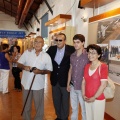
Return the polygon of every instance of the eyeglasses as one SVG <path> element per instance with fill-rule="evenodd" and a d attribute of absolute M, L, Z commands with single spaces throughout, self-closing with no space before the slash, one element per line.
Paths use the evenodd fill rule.
<path fill-rule="evenodd" d="M 55 39 L 56 42 L 60 41 L 58 42 L 60 42 L 64 41 L 61 39 Z"/>
<path fill-rule="evenodd" d="M 94 55 L 98 53 L 95 52 L 88 52 L 88 55 L 91 55 L 89 54 Z"/>

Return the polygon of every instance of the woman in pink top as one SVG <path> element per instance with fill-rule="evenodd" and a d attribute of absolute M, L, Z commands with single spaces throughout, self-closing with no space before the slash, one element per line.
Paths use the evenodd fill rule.
<path fill-rule="evenodd" d="M 106 64 L 100 62 L 101 54 L 102 54 L 101 47 L 97 45 L 93 44 L 92 44 L 87 47 L 88 57 L 91 62 L 91 63 L 86 65 L 85 68 L 84 73 L 84 77 L 82 83 L 82 94 L 85 101 L 86 114 L 87 120 L 104 120 L 105 101 L 105 98 L 103 92 L 104 88 L 106 87 L 108 74 L 108 68 Z"/>

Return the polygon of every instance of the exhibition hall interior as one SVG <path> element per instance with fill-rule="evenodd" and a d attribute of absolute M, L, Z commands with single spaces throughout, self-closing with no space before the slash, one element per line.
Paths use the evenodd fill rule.
<path fill-rule="evenodd" d="M 62 35 L 66 36 L 65 42 L 65 46 L 70 46 L 75 47 L 74 36 L 79 34 L 84 36 L 85 40 L 84 45 L 85 50 L 89 44 L 94 45 L 100 46 L 102 52 L 101 57 L 101 62 L 105 63 L 108 67 L 108 75 L 114 84 L 114 97 L 109 99 L 105 98 L 104 120 L 120 120 L 120 0 L 0 0 L 0 120 L 103 120 L 104 119 L 89 118 L 84 119 L 81 104 L 77 105 L 77 110 L 75 116 L 79 116 L 72 119 L 74 111 L 73 104 L 71 98 L 71 92 L 72 91 L 68 92 L 67 84 L 69 80 L 69 74 L 71 66 L 71 53 L 69 56 L 68 63 L 66 59 L 66 64 L 62 66 L 63 60 L 58 66 L 58 61 L 67 58 L 63 53 L 66 49 L 65 47 L 61 50 L 59 49 L 62 42 Z M 58 96 L 56 86 L 60 88 L 61 92 L 64 88 L 64 92 L 66 91 L 69 97 L 68 101 L 63 101 L 59 104 L 66 102 L 61 108 L 61 109 L 65 108 L 67 110 L 65 106 L 69 108 L 68 114 L 65 118 L 57 112 L 58 104 Z M 40 93 L 42 99 L 39 104 L 35 104 L 38 98 L 37 94 L 34 95 L 34 91 L 36 92 L 37 90 L 41 92 L 42 89 L 44 94 Z M 43 113 L 43 118 L 37 118 L 38 112 L 37 106 L 41 105 L 45 108 L 42 110 L 39 108 Z M 26 117 L 24 112 L 25 112 L 27 108 L 28 102 L 32 106 L 29 111 L 30 117 Z M 63 81 L 66 85 L 60 86 L 59 82 L 52 81 L 52 79 L 59 79 L 55 81 L 61 81 L 62 85 L 62 79 L 64 79 L 64 74 L 66 74 L 66 82 Z M 42 53 L 40 54 L 44 59 L 37 55 L 37 49 L 40 49 Z M 65 73 L 60 75 L 58 75 L 57 71 L 58 69 Z M 81 97 L 83 101 L 85 100 L 81 92 Z M 41 65 L 36 65 L 38 60 Z M 77 71 L 72 71 L 71 76 Z M 28 101 L 30 96 L 32 101 Z M 60 112 L 65 115 L 66 110 L 65 112 Z M 57 52 L 54 52 L 55 47 Z M 7 64 L 9 67 L 5 68 Z M 70 80 L 74 79 L 72 76 Z M 40 83 L 39 77 L 42 81 Z M 19 81 L 15 82 L 17 78 Z M 16 50 L 17 48 L 17 52 L 13 52 Z M 64 68 L 68 65 L 68 68 Z M 63 71 L 61 67 L 64 67 Z M 82 89 L 81 86 L 79 92 Z M 63 55 L 61 59 L 61 54 Z M 31 65 L 33 67 L 28 67 Z M 28 78 L 28 80 L 23 80 Z M 25 100 L 25 95 L 27 96 Z M 64 96 L 62 94 L 61 98 Z M 56 77 L 56 73 L 58 77 Z M 55 93 L 56 88 L 56 95 Z M 33 101 L 32 96 L 34 99 Z"/>

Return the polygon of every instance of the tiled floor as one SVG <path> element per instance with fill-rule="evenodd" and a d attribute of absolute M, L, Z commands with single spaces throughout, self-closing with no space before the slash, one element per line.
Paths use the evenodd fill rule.
<path fill-rule="evenodd" d="M 0 120 L 22 120 L 21 114 L 22 108 L 22 92 L 18 92 L 13 89 L 14 87 L 13 82 L 14 80 L 12 76 L 10 76 L 9 83 L 9 92 L 11 93 L 7 94 L 2 94 L 0 91 Z M 49 80 L 46 80 L 45 89 L 44 100 L 45 98 L 45 110 L 44 114 L 45 112 L 44 119 L 47 120 L 54 120 L 56 118 L 54 109 L 51 94 L 52 96 L 51 90 L 51 86 Z M 32 118 L 34 118 L 35 111 L 34 107 L 34 103 L 32 106 Z"/>
<path fill-rule="evenodd" d="M 0 91 L 0 120 L 23 120 L 21 116 L 22 106 L 22 92 L 18 92 L 13 89 L 13 80 L 14 82 L 12 75 L 9 80 L 9 89 L 10 93 L 8 94 L 2 94 Z M 49 80 L 46 80 L 45 89 L 45 95 L 44 93 L 45 101 L 45 111 L 44 120 L 54 120 L 56 118 L 54 109 L 51 95 L 51 86 Z M 35 111 L 34 107 L 34 103 L 32 106 L 32 120 L 35 120 L 33 119 L 34 117 Z M 80 110 L 79 113 L 79 120 L 81 120 Z"/>

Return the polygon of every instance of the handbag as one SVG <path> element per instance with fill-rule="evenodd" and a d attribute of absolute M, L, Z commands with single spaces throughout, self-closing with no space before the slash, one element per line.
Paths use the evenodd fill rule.
<path fill-rule="evenodd" d="M 105 98 L 108 99 L 114 98 L 115 88 L 114 82 L 108 77 L 108 82 L 106 88 L 105 88 L 103 93 L 104 93 Z"/>
<path fill-rule="evenodd" d="M 110 79 L 108 75 L 107 84 L 107 86 L 105 88 L 103 92 L 106 99 L 110 99 L 114 98 L 115 89 L 115 85 L 113 81 L 113 80 Z M 99 75 L 100 73 L 100 65 L 99 67 Z"/>

